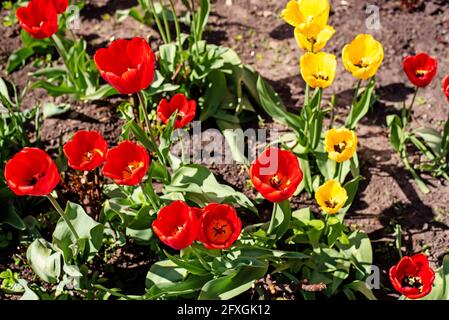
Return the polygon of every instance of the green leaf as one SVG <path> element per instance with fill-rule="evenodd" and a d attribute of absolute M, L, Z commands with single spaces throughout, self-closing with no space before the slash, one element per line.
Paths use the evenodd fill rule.
<path fill-rule="evenodd" d="M 425 141 L 426 145 L 428 145 L 436 155 L 440 155 L 441 153 L 442 145 L 442 141 L 443 139 L 441 135 L 437 130 L 430 128 L 419 128 L 413 131 L 416 135 L 420 137 Z"/>
<path fill-rule="evenodd" d="M 0 79 L 0 100 L 1 102 L 9 104 L 9 106 L 11 106 L 15 105 L 12 100 L 10 96 L 8 88 L 8 84 L 11 85 L 11 84 L 6 82 L 1 76 Z"/>
<path fill-rule="evenodd" d="M 362 293 L 364 296 L 370 300 L 377 300 L 377 299 L 372 292 L 363 281 L 355 280 L 349 284 L 345 285 L 345 289 L 350 289 L 350 290 Z"/>
<path fill-rule="evenodd" d="M 204 276 L 189 275 L 185 280 L 177 282 L 171 283 L 163 283 L 157 286 L 153 286 L 148 290 L 145 296 L 149 299 L 166 298 L 174 298 L 178 299 L 182 297 L 190 298 L 192 299 L 196 297 L 197 293 L 204 285 L 206 283 L 212 279 L 212 275 L 209 274 Z"/>
<path fill-rule="evenodd" d="M 198 261 L 194 260 L 185 261 L 175 256 L 170 255 L 169 253 L 164 250 L 164 252 L 168 259 L 174 263 L 178 266 L 185 269 L 191 273 L 197 275 L 203 275 L 208 274 L 208 271 L 204 269 Z"/>
<path fill-rule="evenodd" d="M 445 154 L 448 159 L 449 157 L 449 117 L 445 124 L 443 131 L 442 138 L 441 147 L 442 145 L 443 154 Z"/>
<path fill-rule="evenodd" d="M 84 210 L 80 205 L 69 202 L 67 202 L 65 213 L 75 229 L 80 239 L 80 243 L 77 244 L 77 242 L 73 234 L 64 219 L 61 218 L 56 226 L 53 236 L 53 243 L 63 251 L 65 261 L 69 262 L 76 252 L 75 247 L 78 244 L 80 252 L 85 260 L 87 261 L 93 258 L 102 245 L 103 239 L 103 225 L 97 222 L 87 215 Z"/>
<path fill-rule="evenodd" d="M 313 248 L 317 248 L 321 245 L 319 241 L 323 232 L 325 228 L 325 223 L 321 220 L 316 219 L 308 221 L 308 225 L 312 228 L 306 232 L 309 239 L 310 244 Z"/>
<path fill-rule="evenodd" d="M 65 68 L 61 67 L 51 67 L 47 68 L 41 69 L 31 74 L 34 77 L 45 77 L 49 79 L 52 79 L 61 78 L 67 75 L 67 71 Z"/>
<path fill-rule="evenodd" d="M 296 252 L 277 250 L 266 248 L 251 246 L 239 246 L 237 250 L 232 251 L 236 258 L 259 259 L 259 260 L 276 258 L 279 259 L 304 259 L 308 256 L 300 252 Z"/>
<path fill-rule="evenodd" d="M 323 132 L 322 130 L 324 117 L 326 113 L 318 110 L 313 113 L 312 119 L 310 121 L 310 129 L 311 136 L 310 145 L 313 150 L 317 149 L 318 146 L 321 140 L 321 139 Z"/>
<path fill-rule="evenodd" d="M 14 205 L 10 203 L 9 203 L 5 205 L 5 209 L 1 210 L 0 211 L 0 224 L 4 223 L 8 224 L 13 227 L 20 230 L 26 230 L 26 226 L 25 224 L 19 215 Z"/>
<path fill-rule="evenodd" d="M 21 297 L 20 300 L 39 300 L 39 296 L 30 289 L 26 280 L 22 279 L 18 279 L 19 284 L 24 288 L 24 293 Z"/>
<path fill-rule="evenodd" d="M 435 156 L 420 140 L 413 135 L 410 135 L 409 138 L 412 143 L 431 161 L 435 160 L 436 157 Z M 440 151 L 439 147 L 437 151 L 440 152 Z"/>
<path fill-rule="evenodd" d="M 361 98 L 355 105 L 351 106 L 351 111 L 346 120 L 345 125 L 348 129 L 354 130 L 357 126 L 358 122 L 368 113 L 369 109 L 374 102 L 374 91 L 376 82 L 374 77 L 369 81 L 367 86 L 364 91 Z"/>
<path fill-rule="evenodd" d="M 64 114 L 69 112 L 71 108 L 71 104 L 63 104 L 57 105 L 53 103 L 45 103 L 43 107 L 43 118 L 45 119 Z"/>
<path fill-rule="evenodd" d="M 356 272 L 355 277 L 359 280 L 364 280 L 371 272 L 371 267 L 373 260 L 373 256 L 371 243 L 369 237 L 363 232 L 359 231 L 355 231 L 348 236 L 349 244 L 337 243 L 337 245 L 343 252 L 347 259 L 350 259 L 352 263 L 356 266 Z"/>
<path fill-rule="evenodd" d="M 61 274 L 61 261 L 62 255 L 60 251 L 56 251 L 52 244 L 46 241 L 45 239 L 40 238 L 33 241 L 27 250 L 27 259 L 33 270 L 43 281 L 51 283 L 56 283 L 58 279 Z"/>
<path fill-rule="evenodd" d="M 153 286 L 160 286 L 163 284 L 172 284 L 183 280 L 188 276 L 188 271 L 185 269 L 176 265 L 175 263 L 169 260 L 164 260 L 156 262 L 152 265 L 147 275 L 145 284 L 147 288 L 151 288 Z"/>
<path fill-rule="evenodd" d="M 33 83 L 31 87 L 32 89 L 41 88 L 46 90 L 50 95 L 54 96 L 58 96 L 66 94 L 73 94 L 77 93 L 77 89 L 73 87 L 70 87 L 64 84 L 56 85 L 53 84 L 49 82 L 41 80 L 39 80 L 34 83 Z"/>
<path fill-rule="evenodd" d="M 210 117 L 215 115 L 222 102 L 226 92 L 227 88 L 226 78 L 222 71 L 214 70 L 209 73 L 206 80 L 207 85 L 206 90 L 204 96 L 204 101 L 202 102 L 201 109 L 200 121 L 204 121 Z"/>
<path fill-rule="evenodd" d="M 187 198 L 199 205 L 204 206 L 212 202 L 220 203 L 237 204 L 257 214 L 257 210 L 252 202 L 242 193 L 235 191 L 232 187 L 219 183 L 211 172 L 206 168 L 202 166 L 194 164 L 190 164 L 181 167 L 173 173 L 171 184 L 165 187 L 165 192 L 178 192 L 185 193 Z"/>
<path fill-rule="evenodd" d="M 173 134 L 174 132 L 176 119 L 178 115 L 177 111 L 175 111 L 170 117 L 169 121 L 162 134 L 160 137 L 160 142 L 159 149 L 162 155 L 163 159 L 165 163 L 169 163 L 170 157 L 169 155 L 170 151 L 170 147 L 172 146 Z"/>
<path fill-rule="evenodd" d="M 177 49 L 175 44 L 171 43 L 172 44 L 164 44 L 160 46 L 159 47 L 159 53 L 160 59 L 161 69 L 166 69 L 161 73 L 166 74 L 172 74 L 175 72 L 176 66 L 176 61 Z"/>
<path fill-rule="evenodd" d="M 318 152 L 314 153 L 314 154 L 316 158 L 316 162 L 321 174 L 322 174 L 325 180 L 331 180 L 336 175 L 337 163 L 333 160 L 329 159 L 328 156 L 327 152 L 322 152 L 325 150 L 321 150 L 321 152 Z"/>
<path fill-rule="evenodd" d="M 312 194 L 314 190 L 313 187 L 313 181 L 312 179 L 310 166 L 308 156 L 307 154 L 303 154 L 299 159 L 300 166 L 302 170 L 303 174 L 303 180 L 301 183 L 309 194 Z"/>
<path fill-rule="evenodd" d="M 90 101 L 95 100 L 99 100 L 118 94 L 117 90 L 111 86 L 109 85 L 103 85 L 94 92 L 83 97 L 83 100 Z"/>
<path fill-rule="evenodd" d="M 241 128 L 240 124 L 236 124 L 231 122 L 219 120 L 217 118 L 217 124 L 224 136 L 228 144 L 229 144 L 233 160 L 239 163 L 249 165 L 248 161 L 244 154 L 244 149 L 245 144 L 243 131 Z M 238 121 L 238 117 L 236 120 Z"/>
<path fill-rule="evenodd" d="M 197 40 L 201 40 L 203 32 L 205 28 L 209 17 L 210 11 L 210 0 L 200 0 L 200 7 L 198 12 L 196 16 L 195 29 L 196 27 L 195 33 L 197 36 Z"/>
<path fill-rule="evenodd" d="M 202 288 L 198 300 L 227 300 L 235 297 L 250 289 L 255 280 L 264 277 L 268 269 L 268 264 L 263 264 L 259 266 L 243 266 L 227 275 L 207 282 Z"/>
<path fill-rule="evenodd" d="M 274 236 L 274 240 L 276 241 L 282 238 L 282 237 L 287 231 L 289 227 L 291 219 L 291 214 L 290 201 L 286 200 L 280 203 L 275 203 L 273 207 L 273 211 L 270 223 L 268 229 L 267 234 L 270 236 Z"/>
<path fill-rule="evenodd" d="M 33 48 L 29 47 L 22 47 L 11 54 L 8 59 L 8 63 L 6 68 L 6 72 L 9 74 L 16 70 L 19 66 L 24 65 L 27 59 L 34 55 L 35 52 Z"/>
<path fill-rule="evenodd" d="M 303 132 L 305 125 L 304 121 L 297 115 L 291 113 L 287 111 L 281 100 L 276 92 L 259 76 L 257 83 L 257 89 L 259 93 L 260 104 L 267 114 L 271 116 L 275 120 L 292 128 L 296 133 L 300 135 L 304 135 Z"/>
<path fill-rule="evenodd" d="M 390 141 L 395 151 L 399 152 L 402 150 L 403 146 L 404 134 L 402 122 L 399 116 L 395 115 L 388 115 L 387 118 L 387 124 L 390 129 Z"/>
<path fill-rule="evenodd" d="M 360 181 L 361 181 L 365 178 L 358 176 L 353 179 L 345 184 L 344 187 L 347 191 L 348 199 L 346 203 L 342 209 L 341 209 L 337 215 L 338 219 L 342 222 L 343 222 L 345 215 L 350 208 L 357 194 Z"/>

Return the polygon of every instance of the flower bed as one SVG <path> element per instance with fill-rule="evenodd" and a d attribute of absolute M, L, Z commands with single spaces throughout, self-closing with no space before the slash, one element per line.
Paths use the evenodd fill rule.
<path fill-rule="evenodd" d="M 326 49 L 339 30 L 330 26 L 334 21 L 328 1 L 291 0 L 278 10 L 302 52 L 296 77 L 305 81 L 299 111 L 284 103 L 270 83 L 228 47 L 212 44 L 206 35 L 211 6 L 209 1 L 175 3 L 140 2 L 137 6 L 116 12 L 114 19 L 155 27 L 160 40 L 148 42 L 144 34 L 111 41 L 93 49 L 86 44 L 90 34 L 75 34 L 71 28 L 86 4 L 82 1 L 70 5 L 64 1 L 35 0 L 13 4 L 4 20 L 21 27 L 21 47 L 11 56 L 5 69 L 14 75 L 17 69 L 31 67 L 30 82 L 22 88 L 2 79 L 0 93 L 5 110 L 2 159 L 4 178 L 1 198 L 7 209 L 0 226 L 5 257 L 21 267 L 8 267 L 1 273 L 4 293 L 26 299 L 52 298 L 99 299 L 231 299 L 239 296 L 254 299 L 320 299 L 327 298 L 370 299 L 383 298 L 394 290 L 404 299 L 446 299 L 447 259 L 442 251 L 430 266 L 425 250 L 401 245 L 411 237 L 403 232 L 407 224 L 390 217 L 391 243 L 372 242 L 374 235 L 350 223 L 361 206 L 360 196 L 366 191 L 371 162 L 362 151 L 368 148 L 359 130 L 374 113 L 388 128 L 389 143 L 381 147 L 404 161 L 396 164 L 418 186 L 412 191 L 425 197 L 433 191 L 435 182 L 445 185 L 448 178 L 449 120 L 438 126 L 415 124 L 416 92 L 436 81 L 437 59 L 427 54 L 409 55 L 403 62 L 403 83 L 407 77 L 416 89 L 411 101 L 396 112 L 378 111 L 382 81 L 376 77 L 387 54 L 376 34 L 354 34 L 331 55 Z M 42 144 L 39 134 L 42 114 L 46 120 L 68 116 L 72 105 L 93 107 L 100 102 L 116 105 L 115 134 L 110 136 L 93 123 L 87 130 L 72 129 L 51 146 Z M 122 285 L 113 274 L 119 259 L 125 259 L 124 270 L 134 263 L 142 266 L 132 286 Z M 28 91 L 58 98 L 40 108 L 22 112 Z M 347 73 L 351 98 L 343 104 L 329 91 Z M 20 243 L 21 252 L 8 251 L 13 243 Z M 441 96 L 447 93 L 447 78 L 442 83 Z M 21 270 L 30 270 L 34 276 L 25 279 Z M 382 280 L 381 270 L 388 271 L 389 281 Z M 447 198 L 447 188 L 442 190 L 441 199 Z M 381 172 L 391 172 L 397 169 L 381 168 Z M 211 140 L 197 140 L 198 134 Z M 228 168 L 224 175 L 216 168 Z"/>

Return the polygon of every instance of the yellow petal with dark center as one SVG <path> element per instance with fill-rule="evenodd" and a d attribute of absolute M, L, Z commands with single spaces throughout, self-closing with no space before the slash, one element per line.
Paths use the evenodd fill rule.
<path fill-rule="evenodd" d="M 371 35 L 365 34 L 360 34 L 349 44 L 343 48 L 342 57 L 343 63 L 346 69 L 355 77 L 359 79 L 365 80 L 374 76 L 382 63 L 384 56 L 384 52 L 382 44 L 374 39 Z"/>
<path fill-rule="evenodd" d="M 328 152 L 328 158 L 333 160 L 337 162 L 343 162 L 348 160 L 352 158 L 356 152 L 357 146 L 357 137 L 354 131 L 345 128 L 341 128 L 337 129 L 335 128 L 327 131 L 325 135 L 325 139 L 324 143 L 326 152 Z"/>
<path fill-rule="evenodd" d="M 330 86 L 333 82 L 335 78 L 336 74 L 337 61 L 334 55 L 322 52 L 314 53 L 308 52 L 302 56 L 300 60 L 300 64 L 301 74 L 304 80 L 310 87 L 315 88 L 326 88 Z"/>
<path fill-rule="evenodd" d="M 340 183 L 336 180 L 329 180 L 322 185 L 318 188 L 315 194 L 315 198 L 318 204 L 324 212 L 330 214 L 334 214 L 338 213 L 345 204 L 348 199 L 346 189 L 342 187 Z"/>

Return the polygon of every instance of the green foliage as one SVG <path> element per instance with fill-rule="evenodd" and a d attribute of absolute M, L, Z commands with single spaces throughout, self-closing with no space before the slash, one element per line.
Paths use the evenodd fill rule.
<path fill-rule="evenodd" d="M 413 130 L 409 128 L 412 106 L 407 109 L 404 104 L 401 115 L 388 115 L 386 119 L 390 132 L 390 141 L 395 151 L 399 153 L 403 161 L 405 168 L 410 172 L 418 186 L 423 193 L 431 192 L 419 173 L 428 173 L 436 177 L 440 177 L 449 180 L 449 118 L 445 124 L 442 133 L 432 128 L 425 128 L 421 127 Z M 412 164 L 410 160 L 411 149 L 420 152 L 423 156 L 419 163 Z"/>
<path fill-rule="evenodd" d="M 83 40 L 73 41 L 66 39 L 61 39 L 57 36 L 53 34 L 52 40 L 64 64 L 64 67 L 51 67 L 40 69 L 31 75 L 39 79 L 33 83 L 32 88 L 44 88 L 51 96 L 58 96 L 66 94 L 72 95 L 78 100 L 97 100 L 117 93 L 115 89 L 108 85 L 99 85 L 99 80 L 100 76 L 94 62 L 88 55 L 86 51 L 87 43 Z"/>
<path fill-rule="evenodd" d="M 221 203 L 236 204 L 257 214 L 257 210 L 252 202 L 242 193 L 236 191 L 231 187 L 219 183 L 211 172 L 206 168 L 200 165 L 190 164 L 181 167 L 173 173 L 171 184 L 165 186 L 165 191 L 166 197 L 170 197 L 175 196 L 170 193 L 180 193 L 184 198 L 193 202 L 202 207 L 209 203 Z"/>
<path fill-rule="evenodd" d="M 298 156 L 301 168 L 303 172 L 303 180 L 297 193 L 304 189 L 311 195 L 323 182 L 332 179 L 337 179 L 343 184 L 350 173 L 354 182 L 351 185 L 351 202 L 347 202 L 345 213 L 348 209 L 357 191 L 358 181 L 361 180 L 357 155 L 356 153 L 351 160 L 339 164 L 328 158 L 327 154 L 324 149 L 324 136 L 325 134 L 323 126 L 324 116 L 330 111 L 321 108 L 322 89 L 317 89 L 307 104 L 305 104 L 298 115 L 288 111 L 275 91 L 259 76 L 257 83 L 257 88 L 261 105 L 267 114 L 268 114 L 275 120 L 287 126 L 294 131 L 294 135 L 288 134 L 280 138 L 279 142 L 292 151 Z M 362 95 L 360 100 L 355 99 L 355 103 L 347 122 L 348 128 L 354 128 L 366 113 L 371 105 L 374 85 L 374 80 L 371 80 L 367 88 Z"/>

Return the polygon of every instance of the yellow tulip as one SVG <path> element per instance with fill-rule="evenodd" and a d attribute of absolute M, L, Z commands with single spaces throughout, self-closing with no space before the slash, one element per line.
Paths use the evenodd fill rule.
<path fill-rule="evenodd" d="M 326 27 L 329 18 L 330 6 L 328 0 L 291 0 L 281 14 L 284 20 L 289 24 L 297 28 L 307 37 L 314 33 L 315 34 Z"/>
<path fill-rule="evenodd" d="M 342 57 L 345 68 L 356 78 L 365 80 L 375 75 L 384 58 L 384 52 L 382 44 L 374 39 L 371 35 L 365 34 L 360 34 L 349 44 L 343 48 Z"/>
<path fill-rule="evenodd" d="M 357 137 L 354 131 L 344 128 L 337 129 L 331 129 L 327 131 L 325 135 L 325 139 L 324 143 L 326 152 L 328 152 L 328 158 L 340 163 L 348 160 L 353 157 L 357 147 Z"/>
<path fill-rule="evenodd" d="M 315 198 L 318 204 L 325 213 L 330 214 L 334 214 L 338 213 L 345 204 L 348 199 L 348 197 L 346 189 L 342 187 L 339 181 L 335 180 L 329 180 L 322 185 L 318 188 L 315 194 Z"/>
<path fill-rule="evenodd" d="M 336 74 L 336 67 L 337 65 L 336 56 L 334 55 L 322 52 L 316 53 L 306 52 L 300 59 L 300 64 L 301 74 L 304 80 L 310 87 L 315 88 L 326 88 L 331 85 L 335 78 Z"/>
<path fill-rule="evenodd" d="M 325 28 L 314 34 L 310 36 L 304 35 L 299 28 L 295 28 L 294 34 L 296 40 L 299 47 L 306 51 L 311 52 L 318 52 L 324 48 L 327 43 L 332 37 L 335 33 L 334 28 L 330 26 L 326 26 Z"/>

